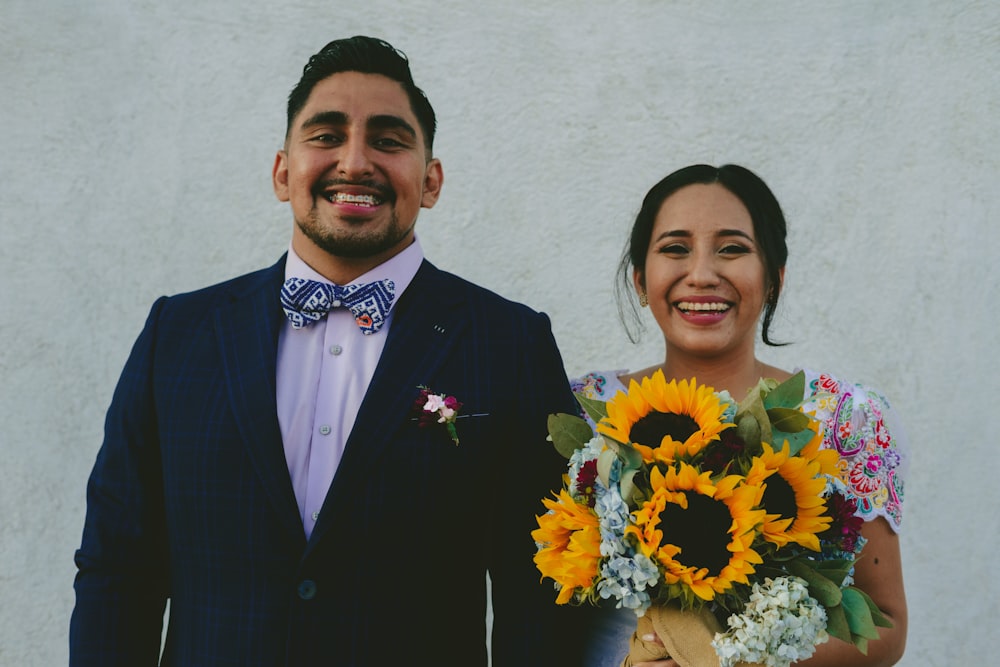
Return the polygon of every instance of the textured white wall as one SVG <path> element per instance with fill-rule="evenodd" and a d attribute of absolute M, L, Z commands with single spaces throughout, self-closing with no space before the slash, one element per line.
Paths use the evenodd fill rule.
<path fill-rule="evenodd" d="M 991 576 L 1000 541 L 992 394 L 1000 369 L 997 341 L 1000 143 L 1000 5 L 989 1 L 828 2 L 754 1 L 459 2 L 455 0 L 328 2 L 3 0 L 0 10 L 0 143 L 3 156 L 0 203 L 0 664 L 27 667 L 65 663 L 73 563 L 82 525 L 86 477 L 100 443 L 103 415 L 124 359 L 154 297 L 205 285 L 272 262 L 286 247 L 291 215 L 272 196 L 268 174 L 283 131 L 283 102 L 307 58 L 330 39 L 360 33 L 381 35 L 410 54 L 416 77 L 440 113 L 437 149 L 447 175 L 443 198 L 417 225 L 426 253 L 438 264 L 550 313 L 570 374 L 594 367 L 649 365 L 661 358 L 661 343 L 651 329 L 639 346 L 629 345 L 617 321 L 612 294 L 614 269 L 632 218 L 647 187 L 671 170 L 692 162 L 738 162 L 755 169 L 774 188 L 791 225 L 787 292 L 774 333 L 795 345 L 764 353 L 771 362 L 831 370 L 882 388 L 901 412 L 913 441 L 912 474 L 907 487 L 903 553 L 912 621 L 905 666 L 987 664 L 999 648 L 1000 586 Z"/>

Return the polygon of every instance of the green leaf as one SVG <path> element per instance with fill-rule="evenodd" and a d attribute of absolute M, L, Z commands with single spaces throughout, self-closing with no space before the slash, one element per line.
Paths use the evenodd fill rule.
<path fill-rule="evenodd" d="M 800 371 L 777 386 L 764 397 L 764 406 L 769 410 L 773 408 L 797 408 L 802 402 L 804 398 L 805 384 L 805 376 L 803 371 Z"/>
<path fill-rule="evenodd" d="M 751 451 L 757 450 L 760 444 L 762 435 L 760 425 L 752 415 L 746 414 L 738 418 L 736 431 L 739 436 Z"/>
<path fill-rule="evenodd" d="M 854 590 L 863 598 L 868 606 L 871 613 L 874 625 L 879 627 L 890 628 L 894 627 L 892 623 L 883 613 L 878 607 L 869 595 L 862 590 L 852 587 L 850 587 Z"/>
<path fill-rule="evenodd" d="M 831 607 L 827 607 L 827 625 L 826 629 L 829 635 L 836 638 L 849 643 L 853 643 L 851 634 L 846 615 L 842 606 L 838 605 Z"/>
<path fill-rule="evenodd" d="M 795 433 L 786 433 L 775 429 L 772 434 L 773 440 L 772 446 L 776 449 L 782 448 L 785 442 L 788 442 L 790 455 L 795 456 L 810 442 L 816 433 L 810 429 L 806 429 Z"/>
<path fill-rule="evenodd" d="M 588 416 L 592 419 L 595 424 L 607 416 L 607 411 L 606 402 L 596 399 L 592 399 L 581 393 L 575 393 L 575 397 Z"/>
<path fill-rule="evenodd" d="M 812 563 L 803 559 L 797 559 L 788 562 L 788 572 L 805 580 L 809 588 L 809 594 L 824 606 L 828 608 L 836 606 L 842 602 L 842 592 L 839 586 L 813 567 Z"/>
<path fill-rule="evenodd" d="M 856 636 L 871 640 L 879 638 L 869 606 L 858 589 L 850 587 L 843 590 L 843 605 L 852 636 Z"/>
<path fill-rule="evenodd" d="M 840 587 L 853 566 L 853 560 L 847 559 L 832 559 L 824 561 L 818 561 L 815 566 L 816 571 L 826 577 Z"/>
<path fill-rule="evenodd" d="M 765 410 L 770 422 L 773 430 L 788 433 L 799 433 L 808 427 L 812 420 L 806 415 L 797 409 L 782 407 L 776 407 Z"/>
<path fill-rule="evenodd" d="M 612 466 L 618 457 L 617 452 L 613 449 L 606 449 L 599 454 L 596 465 L 598 475 L 601 480 L 606 486 L 610 486 L 610 474 Z"/>
<path fill-rule="evenodd" d="M 634 478 L 638 471 L 636 470 L 629 470 L 622 474 L 619 482 L 621 498 L 632 508 L 641 506 L 643 501 L 641 489 L 634 483 Z"/>
<path fill-rule="evenodd" d="M 762 401 L 755 401 L 748 406 L 748 415 L 752 417 L 757 422 L 760 432 L 760 442 L 765 442 L 769 443 L 773 442 L 773 438 L 770 420 L 764 407 Z"/>
<path fill-rule="evenodd" d="M 642 454 L 630 444 L 618 445 L 618 456 L 622 459 L 624 470 L 640 470 L 643 466 L 643 461 Z"/>
<path fill-rule="evenodd" d="M 593 438 L 593 431 L 587 422 L 579 416 L 563 413 L 549 414 L 547 425 L 550 439 L 558 452 L 567 459 L 571 457 L 574 452 Z"/>

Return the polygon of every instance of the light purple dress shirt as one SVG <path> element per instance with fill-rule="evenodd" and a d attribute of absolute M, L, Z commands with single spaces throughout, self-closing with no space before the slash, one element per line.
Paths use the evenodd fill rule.
<path fill-rule="evenodd" d="M 385 344 L 398 300 L 415 275 L 423 259 L 422 249 L 416 239 L 406 249 L 355 280 L 351 284 L 391 278 L 395 285 L 395 296 L 385 323 L 376 333 L 364 336 L 348 308 L 333 309 L 325 319 L 297 330 L 286 319 L 279 334 L 276 379 L 277 414 L 287 463 L 306 537 L 309 538 L 339 464 L 345 445 Z M 332 283 L 311 268 L 289 247 L 284 278 L 296 277 Z"/>

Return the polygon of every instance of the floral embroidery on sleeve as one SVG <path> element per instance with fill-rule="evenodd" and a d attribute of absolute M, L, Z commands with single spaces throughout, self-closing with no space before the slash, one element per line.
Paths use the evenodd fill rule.
<path fill-rule="evenodd" d="M 579 377 L 570 379 L 571 390 L 576 394 L 581 394 L 587 398 L 598 400 L 609 400 L 617 391 L 626 389 L 618 377 L 628 371 L 622 370 L 615 371 L 591 371 Z M 579 415 L 594 426 L 586 412 L 578 405 Z"/>
<path fill-rule="evenodd" d="M 867 521 L 883 515 L 897 531 L 901 523 L 904 480 L 902 474 L 902 452 L 886 426 L 886 412 L 890 409 L 887 401 L 879 394 L 860 385 L 843 382 L 829 375 L 821 374 L 810 382 L 811 398 L 810 408 L 824 428 L 824 447 L 838 451 L 840 476 L 857 501 L 858 509 L 857 514 Z"/>

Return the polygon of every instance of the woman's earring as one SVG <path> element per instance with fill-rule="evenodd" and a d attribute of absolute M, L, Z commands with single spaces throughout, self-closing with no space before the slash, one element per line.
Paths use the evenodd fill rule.
<path fill-rule="evenodd" d="M 645 308 L 649 304 L 647 295 L 644 291 L 640 292 L 638 298 L 640 307 Z"/>

